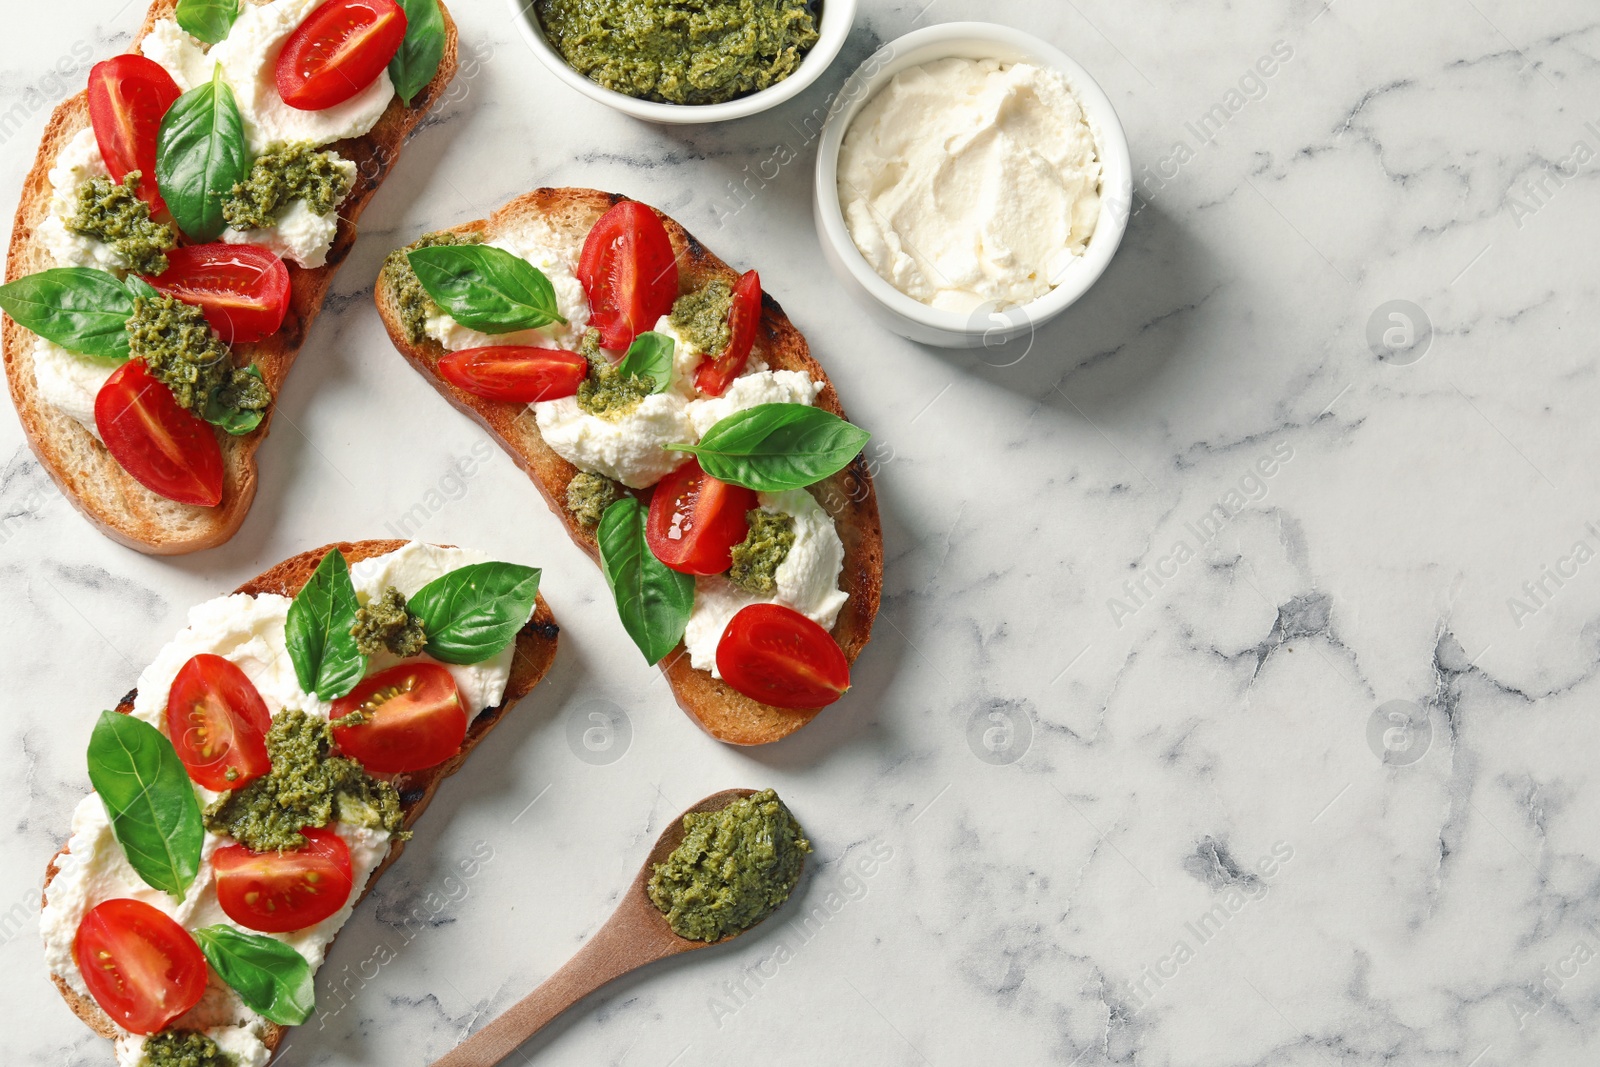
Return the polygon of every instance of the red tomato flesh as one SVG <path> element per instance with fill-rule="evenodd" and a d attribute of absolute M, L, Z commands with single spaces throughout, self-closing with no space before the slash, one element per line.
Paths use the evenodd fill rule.
<path fill-rule="evenodd" d="M 719 673 L 731 687 L 752 699 L 780 708 L 799 710 L 819 709 L 838 700 L 850 686 L 849 663 L 840 647 L 823 627 L 795 610 L 779 604 L 764 603 L 747 606 L 733 617 L 719 641 L 716 660 Z"/>
<path fill-rule="evenodd" d="M 292 851 L 257 853 L 239 843 L 218 848 L 213 856 L 218 903 L 226 915 L 241 926 L 264 933 L 284 933 L 308 928 L 338 912 L 349 899 L 354 884 L 349 849 L 343 839 L 329 829 L 307 827 L 300 830 L 308 844 Z"/>
<path fill-rule="evenodd" d="M 95 423 L 108 451 L 135 480 L 157 494 L 180 503 L 208 507 L 216 506 L 222 499 L 224 472 L 221 450 L 212 427 L 178 404 L 170 390 L 149 374 L 143 360 L 130 360 L 117 369 L 100 389 L 95 400 Z"/>
<path fill-rule="evenodd" d="M 750 531 L 746 514 L 759 505 L 755 491 L 726 483 L 704 473 L 697 461 L 692 459 L 662 479 L 652 491 L 646 529 L 647 543 L 653 555 L 669 568 L 686 574 L 711 575 L 726 572 L 731 565 L 731 548 L 743 541 Z"/>
<path fill-rule="evenodd" d="M 414 662 L 396 666 L 367 679 L 348 695 L 334 702 L 330 718 L 339 719 L 359 710 L 365 719 L 360 725 L 334 726 L 334 739 L 343 753 L 360 761 L 371 773 L 388 774 L 422 770 L 439 764 L 459 752 L 469 724 L 454 678 L 446 668 L 436 663 Z"/>
<path fill-rule="evenodd" d="M 733 289 L 730 317 L 730 341 L 723 353 L 714 358 L 707 358 L 696 368 L 695 385 L 699 391 L 711 396 L 721 396 L 747 365 L 761 318 L 762 292 L 758 272 L 751 270 L 740 276 Z"/>
<path fill-rule="evenodd" d="M 287 266 L 279 256 L 260 246 L 219 243 L 176 248 L 167 254 L 169 266 L 165 273 L 147 279 L 157 290 L 200 308 L 223 342 L 231 344 L 256 342 L 275 333 L 281 327 L 290 305 L 290 278 Z"/>
<path fill-rule="evenodd" d="M 86 914 L 76 931 L 72 955 L 94 1000 L 116 1024 L 135 1034 L 155 1033 L 198 1003 L 207 985 L 207 962 L 192 936 L 174 920 L 148 903 L 126 898 L 103 901 Z"/>
<path fill-rule="evenodd" d="M 371 85 L 390 63 L 405 38 L 407 22 L 403 9 L 393 0 L 330 0 L 314 10 L 286 41 L 276 65 L 276 83 L 280 97 L 287 106 L 304 111 L 323 111 L 349 100 Z"/>
<path fill-rule="evenodd" d="M 160 122 L 173 103 L 181 96 L 181 91 L 168 72 L 152 60 L 138 54 L 123 54 L 95 65 L 90 72 L 87 91 L 91 122 L 99 149 L 113 180 L 120 183 L 128 173 L 139 170 L 141 177 L 138 193 L 156 215 L 167 211 L 158 189 L 156 173 L 157 141 Z"/>
<path fill-rule="evenodd" d="M 492 346 L 449 353 L 438 361 L 440 375 L 459 388 L 485 399 L 519 403 L 541 402 L 575 395 L 588 373 L 589 363 L 583 356 L 569 351 L 523 346 Z"/>
<path fill-rule="evenodd" d="M 179 671 L 170 687 L 165 717 L 169 737 L 193 781 L 209 789 L 219 791 L 237 789 L 271 770 L 265 736 L 270 727 L 270 714 L 256 687 L 237 665 L 215 654 L 199 654 L 190 659 Z"/>
<path fill-rule="evenodd" d="M 646 205 L 626 200 L 607 211 L 588 233 L 577 273 L 591 306 L 591 325 L 600 331 L 602 347 L 613 350 L 626 350 L 639 334 L 653 329 L 658 320 L 670 311 L 678 293 L 678 270 L 672 244 L 658 215 Z"/>

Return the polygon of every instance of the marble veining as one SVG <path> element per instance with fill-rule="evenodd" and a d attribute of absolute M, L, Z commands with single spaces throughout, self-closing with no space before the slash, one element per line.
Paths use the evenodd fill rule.
<path fill-rule="evenodd" d="M 1228 5 L 868 0 L 837 67 L 799 98 L 763 116 L 706 130 L 641 126 L 566 90 L 527 53 L 501 0 L 456 0 L 464 70 L 378 196 L 282 396 L 253 514 L 227 547 L 174 562 L 140 557 L 95 534 L 41 473 L 13 416 L 0 417 L 0 642 L 5 668 L 0 843 L 0 1062 L 106 1065 L 110 1049 L 76 1022 L 44 977 L 37 935 L 38 884 L 84 789 L 87 732 L 197 603 L 299 550 L 340 538 L 418 536 L 545 567 L 544 591 L 565 627 L 558 666 L 439 795 L 418 836 L 340 937 L 318 982 L 320 1014 L 290 1037 L 283 1065 L 425 1064 L 552 972 L 603 922 L 667 818 L 717 788 L 774 785 L 806 824 L 818 850 L 795 904 L 740 943 L 647 969 L 580 1007 L 513 1061 L 543 1064 L 1027 1064 L 1234 1067 L 1579 1065 L 1600 1060 L 1600 680 L 1600 388 L 1593 337 L 1600 273 L 1600 22 L 1590 4 L 1491 0 L 1244 0 Z M 788 742 L 757 752 L 720 747 L 695 730 L 622 634 L 597 570 L 569 544 L 527 480 L 393 354 L 370 304 L 372 281 L 389 249 L 543 184 L 592 184 L 658 203 L 736 266 L 755 266 L 828 367 L 853 418 L 871 430 L 888 557 L 884 606 L 850 698 Z M 993 19 L 1038 32 L 1084 63 L 1114 99 L 1132 144 L 1138 196 L 1123 250 L 1077 307 L 1031 338 L 969 354 L 921 348 L 879 331 L 824 269 L 810 218 L 810 165 L 829 96 L 876 46 L 922 24 Z M 0 48 L 0 187 L 16 192 L 53 104 L 82 83 L 89 64 L 125 47 L 141 13 L 138 0 L 81 0 L 68 6 L 16 5 Z"/>

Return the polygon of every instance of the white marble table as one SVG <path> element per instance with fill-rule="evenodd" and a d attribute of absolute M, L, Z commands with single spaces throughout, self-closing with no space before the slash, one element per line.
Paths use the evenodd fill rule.
<path fill-rule="evenodd" d="M 456 0 L 468 62 L 454 101 L 421 133 L 377 202 L 282 398 L 254 511 L 234 543 L 182 561 L 149 560 L 100 538 L 50 489 L 8 409 L 0 418 L 0 638 L 5 667 L 0 772 L 0 1063 L 107 1065 L 110 1049 L 78 1024 L 45 980 L 37 937 L 37 885 L 86 784 L 83 751 L 93 715 L 124 692 L 191 606 L 286 555 L 332 540 L 413 531 L 546 567 L 544 589 L 565 627 L 557 669 L 438 799 L 417 840 L 343 934 L 318 985 L 323 1014 L 293 1034 L 284 1065 L 422 1065 L 541 980 L 597 928 L 667 817 L 727 785 L 777 786 L 817 842 L 815 871 L 794 907 L 745 942 L 647 971 L 587 1003 L 524 1052 L 536 1064 L 697 1064 L 1576 1065 L 1600 1058 L 1600 718 L 1600 476 L 1595 304 L 1600 286 L 1600 21 L 1580 0 L 1175 4 L 867 0 L 840 65 L 801 99 L 762 118 L 708 130 L 644 127 L 574 95 L 535 64 L 498 0 Z M 724 748 L 698 733 L 629 645 L 594 568 L 568 543 L 526 479 L 392 353 L 370 304 L 372 279 L 388 249 L 543 183 L 622 190 L 674 213 L 733 264 L 756 265 L 830 369 L 855 419 L 874 431 L 888 558 L 884 607 L 851 697 L 791 741 L 759 752 Z M 1144 186 L 1123 251 L 1099 286 L 1028 348 L 957 356 L 904 343 L 872 326 L 825 272 L 811 224 L 808 116 L 876 44 L 926 22 L 992 17 L 1041 33 L 1087 65 L 1120 108 Z M 0 47 L 0 189 L 17 190 L 65 71 L 124 48 L 139 13 L 127 0 L 11 5 Z M 615 706 L 629 725 L 608 756 L 586 755 L 587 715 Z M 447 876 L 474 853 L 493 857 L 465 882 Z M 762 170 L 782 145 L 801 161 Z M 1251 74 L 1277 48 L 1272 77 Z"/>

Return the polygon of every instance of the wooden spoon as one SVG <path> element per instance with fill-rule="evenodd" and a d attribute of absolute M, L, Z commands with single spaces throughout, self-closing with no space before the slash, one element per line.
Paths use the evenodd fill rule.
<path fill-rule="evenodd" d="M 610 919 L 566 964 L 525 997 L 431 1066 L 436 1067 L 493 1067 L 576 1002 L 610 982 L 656 960 L 730 941 L 739 933 L 729 934 L 714 942 L 685 939 L 676 934 L 648 896 L 647 887 L 655 864 L 663 862 L 685 837 L 682 814 L 666 827 Z M 708 796 L 685 811 L 683 815 L 721 810 L 733 801 L 753 795 L 754 789 L 730 789 Z"/>

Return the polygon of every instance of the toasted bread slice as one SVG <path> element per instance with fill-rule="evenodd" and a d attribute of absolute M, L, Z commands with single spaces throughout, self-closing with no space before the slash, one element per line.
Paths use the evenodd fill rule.
<path fill-rule="evenodd" d="M 180 504 L 151 492 L 131 477 L 88 430 L 38 396 L 32 357 L 34 335 L 6 317 L 3 333 L 3 361 L 13 401 L 28 439 L 41 464 L 80 511 L 114 540 L 148 554 L 177 555 L 216 546 L 234 536 L 250 507 L 257 488 L 256 452 L 268 434 L 276 402 L 256 431 L 241 437 L 220 435 L 225 471 L 223 501 L 214 509 Z M 288 263 L 292 289 L 290 310 L 280 331 L 259 343 L 234 345 L 237 363 L 256 362 L 276 398 L 336 273 L 356 239 L 357 221 L 401 151 L 406 139 L 446 89 L 457 69 L 457 30 L 446 11 L 446 54 L 436 75 L 407 108 L 395 97 L 370 134 L 327 146 L 357 164 L 357 178 L 350 196 L 339 208 L 340 220 L 326 266 L 310 270 Z M 86 90 L 66 100 L 52 113 L 34 167 L 25 181 L 12 235 L 7 268 L 8 282 L 53 267 L 49 254 L 37 237 L 37 228 L 48 216 L 51 197 L 49 171 L 66 143 L 90 124 Z M 129 51 L 136 51 L 157 20 L 172 17 L 177 0 L 155 0 Z"/>
<path fill-rule="evenodd" d="M 510 675 L 502 702 L 481 712 L 472 722 L 460 752 L 444 763 L 424 771 L 395 775 L 390 778 L 400 795 L 404 827 L 409 830 L 430 803 L 443 779 L 455 773 L 512 706 L 523 697 L 543 678 L 554 660 L 560 631 L 548 606 L 541 595 L 531 619 L 518 634 Z M 236 593 L 294 596 L 309 579 L 324 556 L 332 550 L 341 550 L 349 564 L 397 550 L 407 542 L 396 540 L 369 540 L 333 544 L 292 557 L 237 588 Z M 104 1038 L 115 1039 L 119 1031 L 95 1001 L 74 991 L 60 975 L 50 975 L 64 999 L 83 1022 Z M 369 877 L 362 899 L 404 850 L 405 842 L 397 838 L 392 841 L 388 855 Z M 268 1022 L 262 1041 L 275 1052 L 289 1028 Z M 68 851 L 65 846 L 49 861 L 44 882 L 46 891 L 59 870 L 59 860 Z M 132 711 L 137 689 L 123 697 L 115 710 L 125 714 Z"/>
<path fill-rule="evenodd" d="M 594 531 L 583 526 L 566 506 L 567 486 L 578 470 L 546 445 L 526 405 L 483 400 L 452 385 L 438 375 L 437 364 L 446 351 L 431 339 L 410 343 L 391 287 L 381 278 L 374 297 L 394 345 L 447 400 L 481 424 L 530 476 L 575 543 L 598 561 L 598 548 Z M 845 470 L 811 489 L 813 494 L 834 519 L 845 550 L 840 588 L 850 596 L 831 632 L 852 663 L 868 641 L 880 601 L 883 557 L 882 534 L 874 487 L 865 457 L 859 456 Z M 748 698 L 705 671 L 693 669 L 682 643 L 661 664 L 681 708 L 713 737 L 736 745 L 757 745 L 779 740 L 810 722 L 818 712 L 779 709 Z M 559 235 L 581 245 L 597 219 L 627 197 L 583 188 L 542 188 L 508 203 L 488 219 L 464 224 L 450 232 L 482 235 L 489 238 L 537 215 Z M 804 371 L 824 386 L 815 405 L 844 418 L 837 392 L 796 328 L 771 296 L 763 293 L 763 313 L 757 346 L 771 369 Z M 732 284 L 739 275 L 671 218 L 661 215 L 678 259 L 681 292 L 718 277 Z"/>

